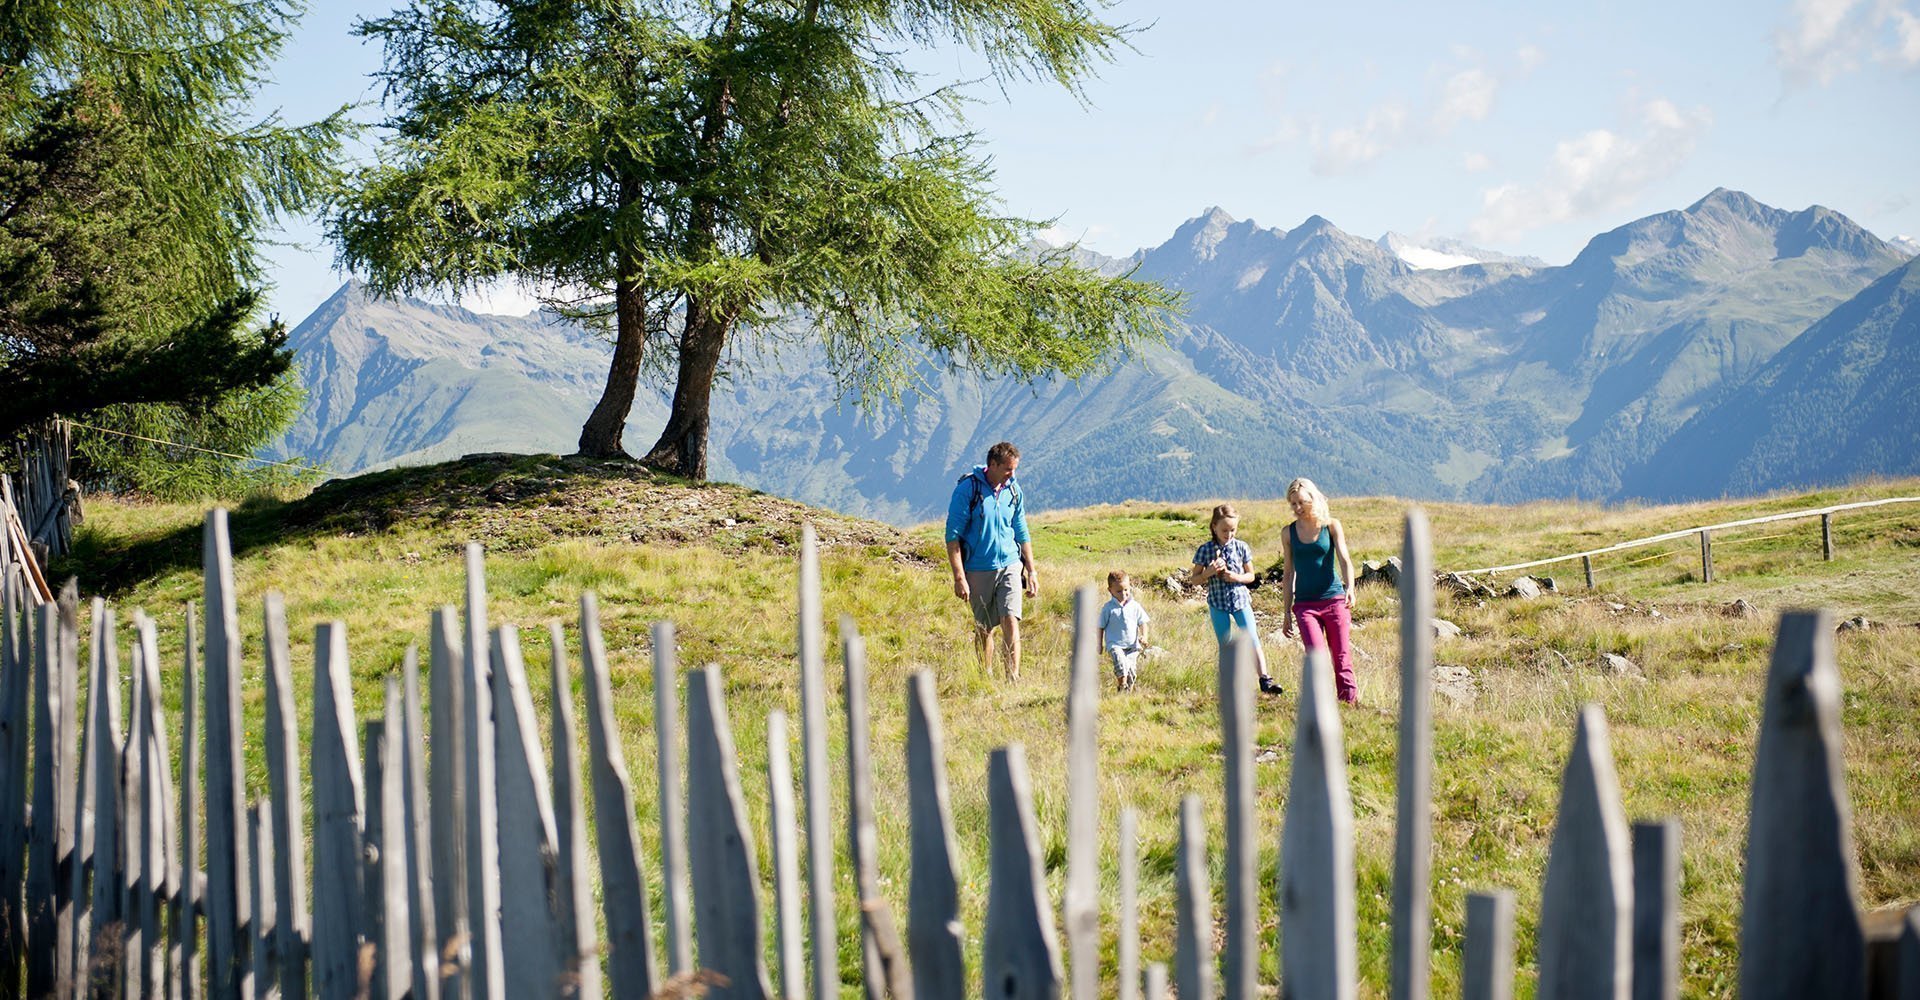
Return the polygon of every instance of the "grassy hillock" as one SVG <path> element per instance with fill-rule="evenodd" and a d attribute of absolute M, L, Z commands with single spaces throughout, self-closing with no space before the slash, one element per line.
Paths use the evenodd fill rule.
<path fill-rule="evenodd" d="M 752 819 L 765 830 L 766 713 L 779 707 L 798 720 L 794 543 L 802 517 L 821 525 L 826 622 L 850 615 L 869 648 L 884 890 L 902 908 L 908 889 L 904 749 L 906 676 L 922 668 L 938 673 L 973 961 L 977 961 L 987 882 L 986 753 L 1008 741 L 1026 741 L 1051 877 L 1064 877 L 1064 717 L 1072 590 L 1120 567 L 1134 574 L 1161 652 L 1145 664 L 1138 690 L 1101 698 L 1102 830 L 1115 831 L 1124 804 L 1141 809 L 1145 957 L 1171 961 L 1177 804 L 1189 792 L 1208 802 L 1216 892 L 1222 877 L 1214 649 L 1204 610 L 1162 585 L 1204 538 L 1207 503 L 1115 506 L 1049 513 L 1034 522 L 1044 593 L 1027 617 L 1026 667 L 1018 683 L 987 675 L 972 661 L 968 617 L 949 589 L 936 525 L 901 532 L 725 485 L 693 485 L 571 459 L 494 457 L 332 483 L 302 500 L 253 502 L 234 511 L 251 787 L 265 787 L 259 603 L 268 589 L 285 594 L 298 672 L 310 670 L 312 625 L 333 618 L 347 623 L 360 718 L 371 718 L 409 642 L 425 644 L 429 610 L 461 601 L 461 543 L 486 543 L 492 621 L 520 624 L 531 662 L 545 663 L 545 622 L 564 621 L 569 654 L 578 657 L 577 596 L 598 592 L 618 711 L 649 851 L 656 841 L 649 623 L 674 620 L 684 666 L 722 665 Z M 1920 504 L 1875 508 L 1835 519 L 1836 559 L 1822 562 L 1818 519 L 1762 525 L 1715 536 L 1715 583 L 1703 585 L 1693 538 L 1597 559 L 1597 591 L 1584 591 L 1577 562 L 1550 568 L 1561 590 L 1532 600 L 1439 597 L 1438 613 L 1464 631 L 1437 644 L 1436 659 L 1472 673 L 1473 700 L 1435 699 L 1435 989 L 1457 992 L 1466 892 L 1491 886 L 1517 889 L 1522 980 L 1530 975 L 1539 888 L 1577 705 L 1596 701 L 1606 709 L 1628 817 L 1678 816 L 1684 824 L 1683 969 L 1688 995 L 1732 994 L 1752 753 L 1775 617 L 1781 609 L 1820 605 L 1872 625 L 1838 635 L 1848 773 L 1863 902 L 1872 908 L 1920 900 L 1920 725 Z M 1920 480 L 1746 500 L 1653 507 L 1429 505 L 1437 563 L 1462 569 L 1569 552 L 1694 525 L 1858 499 L 1920 494 Z M 1369 995 L 1386 986 L 1397 698 L 1397 605 L 1391 590 L 1369 586 L 1358 591 L 1355 638 L 1362 707 L 1343 713 L 1356 824 L 1361 970 Z M 127 610 L 140 605 L 159 616 L 176 712 L 183 602 L 199 600 L 199 508 L 92 500 L 77 553 L 54 569 Z M 1260 867 L 1270 876 L 1276 863 L 1296 705 L 1291 694 L 1258 703 Z M 1398 551 L 1402 500 L 1334 498 L 1360 560 Z M 1280 503 L 1244 503 L 1242 531 L 1264 562 L 1274 559 L 1286 512 Z M 842 972 L 859 968 L 851 879 L 841 858 Z M 1263 982 L 1277 982 L 1274 893 L 1263 892 Z M 1270 636 L 1266 646 L 1290 692 L 1297 687 L 1299 651 Z M 1634 660 L 1645 679 L 1618 676 L 1598 666 L 1607 652 Z M 1277 627 L 1277 594 L 1265 587 L 1254 598 L 1269 633 Z M 1103 898 L 1117 897 L 1113 842 L 1103 845 Z M 844 717 L 834 710 L 832 754 L 844 761 Z M 539 710 L 549 705 L 545 670 L 531 670 Z M 1725 613 L 1737 598 L 1761 609 L 1757 618 Z M 311 688 L 302 680 L 297 703 L 310 712 Z M 1104 918 L 1110 968 L 1115 921 Z"/>

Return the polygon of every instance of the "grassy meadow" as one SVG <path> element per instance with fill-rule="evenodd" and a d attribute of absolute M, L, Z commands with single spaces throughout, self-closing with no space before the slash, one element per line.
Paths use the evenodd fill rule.
<path fill-rule="evenodd" d="M 1466 893 L 1496 886 L 1517 890 L 1520 994 L 1531 995 L 1534 924 L 1562 769 L 1580 704 L 1604 706 L 1628 817 L 1683 821 L 1683 988 L 1689 996 L 1733 994 L 1749 780 L 1764 677 L 1778 611 L 1817 605 L 1873 624 L 1838 636 L 1849 786 L 1864 906 L 1920 902 L 1920 596 L 1920 503 L 1839 515 L 1834 561 L 1822 561 L 1818 517 L 1717 534 L 1714 584 L 1702 584 L 1694 538 L 1597 558 L 1595 592 L 1585 591 L 1577 561 L 1531 571 L 1555 576 L 1561 592 L 1534 599 L 1465 600 L 1440 591 L 1436 613 L 1464 631 L 1436 643 L 1436 660 L 1473 673 L 1476 699 L 1435 698 L 1434 988 L 1457 994 Z M 549 708 L 546 624 L 558 620 L 577 665 L 579 592 L 596 591 L 659 912 L 649 624 L 675 622 L 683 666 L 721 666 L 765 882 L 771 869 L 766 831 L 766 714 L 784 708 L 800 735 L 795 632 L 797 506 L 733 487 L 654 480 L 551 458 L 396 473 L 293 501 L 252 501 L 233 513 L 243 635 L 249 787 L 264 789 L 260 598 L 271 589 L 286 595 L 302 716 L 311 711 L 312 625 L 345 621 L 361 719 L 372 719 L 409 643 L 425 644 L 429 610 L 462 600 L 460 543 L 486 543 L 491 622 L 520 625 L 538 709 Z M 1204 534 L 1207 503 L 1130 504 L 1044 514 L 1033 522 L 1043 595 L 1027 609 L 1025 670 L 1013 683 L 974 662 L 967 610 L 951 593 L 937 525 L 901 531 L 822 514 L 824 603 L 830 644 L 830 754 L 845 764 L 834 622 L 848 615 L 867 640 L 883 890 L 903 920 L 909 880 L 904 746 L 906 678 L 924 668 L 938 675 L 971 962 L 976 964 L 987 888 L 986 754 L 1011 740 L 1027 744 L 1039 830 L 1056 901 L 1065 866 L 1065 698 L 1073 589 L 1125 568 L 1152 618 L 1152 646 L 1136 691 L 1101 696 L 1102 919 L 1106 976 L 1113 976 L 1118 815 L 1127 804 L 1140 809 L 1144 960 L 1172 962 L 1177 805 L 1190 792 L 1206 801 L 1216 895 L 1223 871 L 1214 645 L 1203 605 L 1177 597 L 1160 581 L 1185 567 Z M 1462 569 L 1571 552 L 1699 524 L 1854 500 L 1920 494 L 1920 480 L 1744 500 L 1648 507 L 1428 505 L 1437 564 Z M 1388 588 L 1363 587 L 1354 610 L 1361 707 L 1342 712 L 1354 806 L 1362 995 L 1386 992 L 1397 704 L 1397 602 Z M 78 551 L 53 569 L 123 611 L 142 606 L 159 617 L 172 711 L 178 712 L 182 604 L 199 600 L 199 508 L 91 499 Z M 1263 983 L 1277 984 L 1275 872 L 1292 741 L 1300 650 L 1278 639 L 1278 594 L 1269 586 L 1255 593 L 1269 657 L 1289 694 L 1257 701 Z M 1398 552 L 1403 500 L 1334 497 L 1359 561 Z M 860 959 L 840 787 L 836 792 L 841 975 L 856 978 Z M 1278 501 L 1241 503 L 1242 531 L 1263 566 L 1275 560 L 1287 512 Z M 1606 652 L 1633 659 L 1646 678 L 1621 678 L 1598 667 Z M 1752 619 L 1723 612 L 1737 598 L 1761 609 Z"/>

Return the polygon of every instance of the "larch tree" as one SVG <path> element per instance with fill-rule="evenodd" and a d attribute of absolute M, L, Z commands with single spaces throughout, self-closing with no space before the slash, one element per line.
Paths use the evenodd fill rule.
<path fill-rule="evenodd" d="M 1023 379 L 1090 373 L 1163 331 L 1174 297 L 1153 284 L 1076 265 L 1069 250 L 1035 248 L 1038 223 L 1001 212 L 986 163 L 965 130 L 961 96 L 912 70 L 907 52 L 956 43 L 979 53 L 1001 81 L 1040 75 L 1073 89 L 1123 40 L 1123 29 L 1101 22 L 1096 7 L 1076 0 L 618 2 L 422 2 L 359 29 L 384 41 L 392 142 L 355 183 L 332 222 L 343 263 L 367 273 L 376 290 L 469 288 L 508 276 L 552 291 L 562 310 L 610 325 L 615 344 L 608 383 L 579 440 L 585 455 L 623 455 L 622 432 L 642 370 L 673 376 L 672 411 L 644 462 L 691 478 L 705 478 L 713 388 L 733 338 L 782 320 L 807 332 L 841 385 L 864 405 L 894 401 L 935 363 Z"/>

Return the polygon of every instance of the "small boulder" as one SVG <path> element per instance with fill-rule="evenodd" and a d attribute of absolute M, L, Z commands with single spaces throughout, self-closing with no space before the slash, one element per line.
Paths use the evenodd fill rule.
<path fill-rule="evenodd" d="M 1459 626 L 1449 621 L 1435 617 L 1432 621 L 1435 637 L 1442 639 L 1460 637 L 1463 633 Z"/>
<path fill-rule="evenodd" d="M 1468 597 L 1490 597 L 1495 595 L 1493 589 L 1487 585 L 1471 578 L 1458 573 L 1438 573 L 1435 579 L 1436 585 L 1447 588 L 1457 594 Z"/>
<path fill-rule="evenodd" d="M 1530 577 L 1519 577 L 1514 580 L 1512 584 L 1506 592 L 1506 596 L 1528 599 L 1541 597 L 1541 587 Z"/>
<path fill-rule="evenodd" d="M 1471 672 L 1463 666 L 1436 663 L 1430 670 L 1433 693 L 1458 706 L 1472 705 L 1478 699 L 1477 683 Z"/>
<path fill-rule="evenodd" d="M 1742 597 L 1722 607 L 1722 613 L 1730 618 L 1749 619 L 1758 617 L 1760 613 L 1757 607 Z"/>
<path fill-rule="evenodd" d="M 1636 663 L 1624 656 L 1612 653 L 1603 653 L 1600 664 L 1605 671 L 1614 675 L 1644 679 L 1644 672 Z"/>
<path fill-rule="evenodd" d="M 1544 593 L 1559 593 L 1557 582 L 1552 576 L 1535 576 L 1530 578 L 1540 589 Z"/>
<path fill-rule="evenodd" d="M 1870 631 L 1874 625 L 1863 616 L 1855 616 L 1840 622 L 1836 627 L 1836 632 Z"/>
<path fill-rule="evenodd" d="M 1359 577 L 1357 582 L 1362 584 L 1377 583 L 1392 587 L 1397 587 L 1401 569 L 1401 560 L 1396 556 L 1381 562 L 1367 561 L 1362 563 Z"/>

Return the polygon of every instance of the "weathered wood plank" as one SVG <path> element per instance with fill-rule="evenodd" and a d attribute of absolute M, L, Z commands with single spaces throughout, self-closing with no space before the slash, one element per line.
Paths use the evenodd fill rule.
<path fill-rule="evenodd" d="M 1920 905 L 1908 909 L 1903 920 L 1898 949 L 1898 962 L 1896 1000 L 1920 1000 Z"/>
<path fill-rule="evenodd" d="M 465 627 L 466 651 L 462 701 L 466 784 L 466 820 L 467 925 L 471 950 L 471 980 L 468 985 L 471 1000 L 505 1000 L 499 885 L 499 857 L 495 738 L 493 720 L 495 711 L 489 678 L 490 665 L 483 552 L 479 543 L 469 542 L 465 548 Z"/>
<path fill-rule="evenodd" d="M 554 904 L 558 896 L 558 838 L 547 781 L 548 770 L 539 739 L 539 726 L 526 676 L 517 627 L 504 624 L 491 632 L 493 690 L 491 694 L 495 707 L 499 819 L 501 924 L 512 929 L 513 946 L 502 953 L 502 970 L 507 996 L 533 998 L 561 996 L 566 959 L 562 954 Z"/>
<path fill-rule="evenodd" d="M 802 524 L 798 605 L 798 656 L 800 663 L 804 781 L 813 973 L 813 1000 L 838 1000 L 837 930 L 834 912 L 833 838 L 830 808 L 832 778 L 828 770 L 825 692 L 818 551 L 814 527 L 810 521 Z"/>
<path fill-rule="evenodd" d="M 117 889 L 121 919 L 117 955 L 119 991 L 115 996 L 120 1000 L 135 1000 L 158 993 L 143 989 L 148 942 L 141 919 L 143 895 L 148 893 L 147 846 L 154 833 L 147 828 L 146 739 L 145 715 L 149 700 L 146 693 L 145 658 L 136 630 L 129 657 L 130 699 L 127 703 L 120 772 L 114 777 L 119 784 L 122 813 L 122 832 L 117 842 L 120 883 Z M 135 623 L 145 619 L 136 610 Z"/>
<path fill-rule="evenodd" d="M 1146 966 L 1144 996 L 1145 1000 L 1166 1000 L 1169 986 L 1168 967 L 1163 963 L 1155 962 Z"/>
<path fill-rule="evenodd" d="M 907 759 L 909 798 L 911 884 L 909 900 L 909 938 L 916 994 L 919 1000 L 960 1000 L 965 994 L 966 975 L 958 880 L 959 864 L 954 835 L 945 754 L 944 726 L 938 706 L 935 675 L 929 670 L 916 671 L 908 680 Z"/>
<path fill-rule="evenodd" d="M 657 752 L 664 919 L 664 946 L 667 971 L 671 977 L 693 972 L 689 908 L 690 882 L 686 853 L 686 802 L 680 786 L 681 775 L 678 682 L 675 633 L 673 623 L 664 621 L 652 625 L 655 729 Z"/>
<path fill-rule="evenodd" d="M 177 888 L 170 916 L 175 928 L 174 948 L 169 958 L 170 974 L 182 1000 L 199 1000 L 202 996 L 200 917 L 203 906 L 200 848 L 203 829 L 202 818 L 203 740 L 199 715 L 204 701 L 195 612 L 191 603 L 184 605 L 184 650 L 182 676 L 182 703 L 183 709 L 178 850 L 179 864 L 171 873 Z"/>
<path fill-rule="evenodd" d="M 609 959 L 609 988 L 616 997 L 651 997 L 656 989 L 647 893 L 634 821 L 633 797 L 613 709 L 610 679 L 598 617 L 597 600 L 591 592 L 581 595 L 582 670 L 585 688 L 589 753 Z"/>
<path fill-rule="evenodd" d="M 366 839 L 371 860 L 367 883 L 368 931 L 376 948 L 376 978 L 370 995 L 376 1000 L 401 1000 L 409 995 L 416 981 L 413 967 L 416 960 L 409 907 L 410 885 L 409 817 L 407 811 L 407 784 L 405 704 L 401 678 L 389 676 L 386 682 L 384 716 L 377 730 L 371 724 L 364 757 L 368 770 Z"/>
<path fill-rule="evenodd" d="M 442 963 L 431 871 L 432 830 L 417 646 L 410 644 L 403 659 L 401 762 L 405 769 L 403 782 L 406 831 L 407 898 L 412 975 L 411 992 L 414 1000 L 439 1000 Z"/>
<path fill-rule="evenodd" d="M 1202 823 L 1200 802 L 1197 796 L 1187 794 L 1181 802 L 1178 851 L 1176 865 L 1176 916 L 1174 973 L 1180 997 L 1214 997 L 1215 962 L 1212 941 L 1213 920 L 1206 854 L 1206 836 Z"/>
<path fill-rule="evenodd" d="M 282 997 L 283 993 L 276 972 L 277 962 L 274 952 L 278 946 L 276 926 L 278 913 L 275 903 L 276 879 L 274 868 L 275 851 L 272 810 L 266 802 L 260 802 L 248 811 L 249 841 L 254 868 L 249 874 L 249 890 L 252 909 L 257 916 L 250 939 L 256 997 L 263 1000 Z M 304 995 L 291 993 L 290 998 Z"/>
<path fill-rule="evenodd" d="M 450 1000 L 470 1000 L 471 951 L 467 920 L 466 786 L 465 673 L 464 645 L 458 633 L 456 609 L 445 605 L 431 613 L 429 639 L 431 754 L 429 777 L 432 887 L 442 994 Z"/>
<path fill-rule="evenodd" d="M 124 750 L 116 615 L 103 599 L 97 597 L 92 600 L 92 631 L 87 719 L 83 748 L 81 803 L 75 826 L 91 844 L 73 870 L 72 891 L 77 907 L 87 919 L 76 928 L 75 979 L 90 996 L 111 997 L 117 994 L 124 880 L 120 839 L 125 816 L 121 780 Z"/>
<path fill-rule="evenodd" d="M 242 712 L 240 689 L 242 661 L 227 511 L 216 509 L 208 513 L 204 535 L 205 668 L 206 818 L 208 995 L 214 1000 L 241 1000 L 253 993 L 250 951 L 251 901 L 244 884 L 250 873 L 245 812 Z"/>
<path fill-rule="evenodd" d="M 143 888 L 138 894 L 141 935 L 147 950 L 136 993 L 140 997 L 178 996 L 169 972 L 171 962 L 167 931 L 168 904 L 178 890 L 176 834 L 173 826 L 174 794 L 169 768 L 171 761 L 160 694 L 162 690 L 155 622 L 137 610 L 134 616 L 136 637 L 134 668 L 142 680 L 138 708 L 141 769 L 137 779 L 142 788 L 141 844 Z"/>
<path fill-rule="evenodd" d="M 1860 996 L 1865 988 L 1865 942 L 1856 902 L 1858 897 L 1840 722 L 1841 684 L 1834 657 L 1832 620 L 1829 612 L 1787 612 L 1780 620 L 1764 697 L 1762 721 L 1756 748 L 1742 904 L 1740 994 L 1750 1000 L 1796 996 Z"/>
<path fill-rule="evenodd" d="M 1396 829 L 1392 904 L 1393 920 L 1389 973 L 1393 1000 L 1426 1000 L 1430 985 L 1432 810 L 1431 799 L 1433 745 L 1431 707 L 1433 630 L 1433 563 L 1428 519 L 1417 505 L 1407 512 L 1403 533 L 1402 564 L 1398 579 L 1400 603 L 1401 690 L 1396 765 Z"/>
<path fill-rule="evenodd" d="M 1591 556 L 1583 555 L 1581 559 L 1585 582 L 1586 589 L 1590 591 L 1595 588 L 1595 580 L 1592 560 Z"/>
<path fill-rule="evenodd" d="M 1100 679 L 1097 618 L 1101 604 L 1100 591 L 1089 584 L 1075 591 L 1074 634 L 1067 701 L 1067 870 L 1062 901 L 1062 920 L 1065 931 L 1070 994 L 1076 1000 L 1096 1000 L 1099 988 L 1099 919 L 1098 874 L 1100 837 L 1098 831 L 1098 704 Z"/>
<path fill-rule="evenodd" d="M 362 872 L 363 813 L 363 775 L 359 756 L 344 622 L 317 625 L 315 636 L 312 760 L 314 800 L 314 868 L 327 874 L 315 884 L 311 963 L 313 995 L 324 1000 L 355 997 L 359 987 L 359 923 L 364 910 Z"/>
<path fill-rule="evenodd" d="M 27 996 L 72 995 L 73 939 L 71 881 L 77 834 L 73 823 L 77 791 L 78 688 L 77 589 L 69 582 L 57 602 L 41 606 L 35 645 L 34 794 L 25 887 L 28 927 Z"/>
<path fill-rule="evenodd" d="M 566 972 L 573 977 L 575 1000 L 599 1000 L 603 995 L 596 917 L 593 908 L 593 862 L 587 838 L 587 815 L 584 807 L 578 733 L 573 706 L 573 692 L 562 629 L 557 621 L 549 626 L 551 653 L 551 743 L 553 750 L 553 794 L 558 854 L 557 914 L 561 949 Z"/>
<path fill-rule="evenodd" d="M 1138 899 L 1138 811 L 1132 807 L 1126 807 L 1121 814 L 1119 832 L 1119 883 L 1120 901 L 1118 951 L 1118 1000 L 1138 1000 L 1140 989 L 1140 941 Z"/>
<path fill-rule="evenodd" d="M 1621 804 L 1604 714 L 1598 705 L 1589 704 L 1581 710 L 1570 755 L 1563 775 L 1561 795 L 1544 879 L 1538 935 L 1539 995 L 1543 997 L 1626 999 L 1630 988 L 1631 958 L 1632 874 L 1628 829 Z"/>
<path fill-rule="evenodd" d="M 843 617 L 840 624 L 843 652 L 843 695 L 846 707 L 849 796 L 848 835 L 860 916 L 863 959 L 863 989 L 869 1000 L 913 995 L 905 955 L 886 949 L 893 935 L 891 912 L 879 888 L 878 839 L 873 800 L 868 688 L 864 643 L 851 617 Z"/>
<path fill-rule="evenodd" d="M 1702 583 L 1712 583 L 1714 579 L 1711 532 L 1703 529 L 1699 533 L 1702 567 Z"/>
<path fill-rule="evenodd" d="M 719 998 L 767 998 L 771 992 L 763 957 L 762 926 L 757 894 L 756 854 L 747 823 L 745 802 L 736 765 L 737 755 L 727 715 L 719 668 L 711 666 L 687 675 L 687 752 L 689 785 L 702 791 L 689 802 L 690 859 L 700 968 L 718 973 L 727 983 L 713 987 L 708 995 Z"/>
<path fill-rule="evenodd" d="M 1633 865 L 1632 972 L 1632 1000 L 1677 1000 L 1679 987 L 1681 828 L 1677 817 L 1661 821 L 1634 823 L 1630 831 Z"/>
<path fill-rule="evenodd" d="M 1514 984 L 1514 928 L 1515 896 L 1509 889 L 1489 893 L 1472 893 L 1467 897 L 1465 938 L 1462 974 L 1463 1000 L 1512 1000 Z"/>
<path fill-rule="evenodd" d="M 265 594 L 263 614 L 263 652 L 265 659 L 265 744 L 272 825 L 271 842 L 275 849 L 273 866 L 274 940 L 269 953 L 274 957 L 282 994 L 290 998 L 307 996 L 307 950 L 311 935 L 307 882 L 304 792 L 299 763 L 304 757 L 300 745 L 284 599 L 276 590 Z M 268 974 L 263 970 L 256 970 L 256 977 Z"/>
<path fill-rule="evenodd" d="M 1823 560 L 1832 561 L 1834 554 L 1834 549 L 1832 532 L 1833 516 L 1830 512 L 1821 514 L 1821 528 Z"/>
<path fill-rule="evenodd" d="M 26 931 L 24 886 L 27 839 L 26 819 L 30 792 L 29 743 L 33 670 L 32 629 L 21 564 L 10 560 L 0 566 L 0 603 L 5 615 L 0 622 L 0 655 L 5 656 L 0 668 L 0 995 L 17 995 L 21 985 L 22 966 L 25 959 Z"/>
<path fill-rule="evenodd" d="M 772 830 L 771 853 L 775 874 L 776 949 L 780 996 L 785 1000 L 800 1000 L 805 991 L 800 900 L 796 809 L 792 775 L 789 728 L 786 713 L 777 709 L 770 712 L 767 725 L 769 801 L 769 817 Z"/>
<path fill-rule="evenodd" d="M 1032 810 L 1032 792 L 1023 745 L 1016 743 L 990 752 L 988 771 L 990 854 L 990 881 L 982 944 L 982 995 L 1007 1000 L 1058 1000 L 1063 974 L 1052 910 L 1046 897 L 1041 851 Z"/>
<path fill-rule="evenodd" d="M 1324 649 L 1314 649 L 1305 656 L 1289 790 L 1281 844 L 1280 927 L 1283 995 L 1304 998 L 1352 998 L 1357 985 L 1356 924 L 1354 892 L 1353 824 L 1342 732 L 1335 702 L 1331 664 Z"/>
<path fill-rule="evenodd" d="M 1250 637 L 1243 632 L 1218 653 L 1216 677 L 1218 714 L 1222 742 L 1225 818 L 1225 929 L 1223 975 L 1224 996 L 1229 1000 L 1253 1000 L 1258 965 L 1256 852 L 1254 774 L 1254 691 L 1257 681 Z"/>

